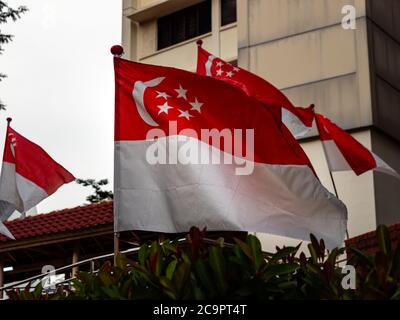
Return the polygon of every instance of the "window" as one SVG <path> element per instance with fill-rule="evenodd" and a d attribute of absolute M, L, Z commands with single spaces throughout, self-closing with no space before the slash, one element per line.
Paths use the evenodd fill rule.
<path fill-rule="evenodd" d="M 223 26 L 237 21 L 237 17 L 236 0 L 221 0 L 221 26 Z"/>
<path fill-rule="evenodd" d="M 159 50 L 206 33 L 211 32 L 211 0 L 207 0 L 195 5 L 165 16 L 158 19 L 157 23 L 158 33 L 158 42 L 157 46 Z"/>

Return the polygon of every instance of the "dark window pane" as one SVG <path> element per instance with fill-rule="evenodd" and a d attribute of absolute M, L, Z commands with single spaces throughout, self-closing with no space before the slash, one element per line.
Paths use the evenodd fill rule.
<path fill-rule="evenodd" d="M 195 5 L 184 9 L 158 19 L 157 25 L 158 29 L 158 50 L 209 32 L 211 32 L 211 0 L 207 0 Z"/>
<path fill-rule="evenodd" d="M 223 26 L 231 23 L 236 22 L 237 18 L 236 5 L 236 0 L 221 0 L 221 26 Z"/>

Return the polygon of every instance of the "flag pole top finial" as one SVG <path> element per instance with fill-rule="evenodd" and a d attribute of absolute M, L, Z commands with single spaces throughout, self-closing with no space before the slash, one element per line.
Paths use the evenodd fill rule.
<path fill-rule="evenodd" d="M 7 125 L 10 126 L 10 124 L 12 120 L 12 119 L 13 118 L 9 117 L 5 120 L 7 120 Z"/>
<path fill-rule="evenodd" d="M 200 39 L 196 41 L 196 44 L 200 47 L 201 47 L 203 43 L 204 42 Z"/>
<path fill-rule="evenodd" d="M 124 50 L 122 46 L 120 45 L 115 45 L 113 46 L 112 46 L 110 50 L 114 57 L 120 57 L 124 54 Z"/>

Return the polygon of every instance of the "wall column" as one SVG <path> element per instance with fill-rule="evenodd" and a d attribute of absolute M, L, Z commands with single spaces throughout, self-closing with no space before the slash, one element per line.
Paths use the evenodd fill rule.
<path fill-rule="evenodd" d="M 211 7 L 212 13 L 211 17 L 212 25 L 212 33 L 213 53 L 218 57 L 220 57 L 221 52 L 220 47 L 220 38 L 221 12 L 220 0 L 212 0 L 212 9 Z"/>
<path fill-rule="evenodd" d="M 80 250 L 80 245 L 79 241 L 76 241 L 74 245 L 72 259 L 72 264 L 79 262 Z M 79 272 L 79 267 L 77 266 L 72 268 L 72 277 L 76 277 L 78 270 Z"/>

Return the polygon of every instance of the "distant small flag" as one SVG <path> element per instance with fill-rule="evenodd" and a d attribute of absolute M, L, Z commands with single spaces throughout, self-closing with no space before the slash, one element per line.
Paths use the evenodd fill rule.
<path fill-rule="evenodd" d="M 281 119 L 285 126 L 287 127 L 294 137 L 298 138 L 302 137 L 311 130 L 314 118 L 314 106 L 312 105 L 306 108 L 294 106 L 291 102 L 280 90 L 264 79 L 240 67 L 234 66 L 211 54 L 199 46 L 198 50 L 197 73 L 200 74 L 210 76 L 223 81 L 228 82 L 239 87 L 249 95 L 259 100 L 265 105 L 269 107 L 279 107 L 281 110 Z"/>
<path fill-rule="evenodd" d="M 316 114 L 315 118 L 321 141 L 322 141 L 327 159 L 330 172 L 339 171 L 353 170 L 357 176 L 365 172 L 371 170 L 379 171 L 396 177 L 400 179 L 400 175 L 379 157 L 366 148 L 348 133 L 340 128 L 323 115 Z"/>
<path fill-rule="evenodd" d="M 6 136 L 0 182 L 0 221 L 6 221 L 12 214 L 16 210 L 22 213 L 28 211 L 57 190 L 62 185 L 75 180 L 74 176 L 56 162 L 40 147 L 27 139 L 8 126 Z M 5 227 L 3 223 L 0 227 L 0 233 L 10 236 L 4 229 Z"/>

